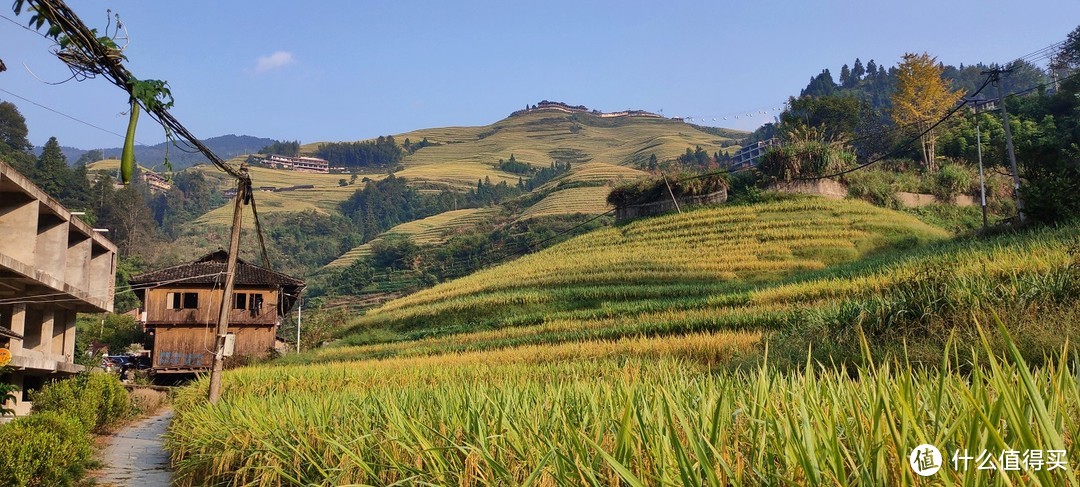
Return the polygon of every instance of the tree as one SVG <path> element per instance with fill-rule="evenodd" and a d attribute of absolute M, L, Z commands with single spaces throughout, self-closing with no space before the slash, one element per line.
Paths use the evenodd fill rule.
<path fill-rule="evenodd" d="M 797 99 L 790 99 L 788 108 L 780 115 L 781 122 L 786 130 L 791 130 L 800 125 L 816 129 L 823 134 L 824 139 L 832 141 L 853 139 L 856 130 L 866 107 L 864 102 L 854 96 L 843 94 L 837 94 L 815 97 L 801 97 Z"/>
<path fill-rule="evenodd" d="M 1064 70 L 1068 71 L 1080 69 L 1080 26 L 1068 34 L 1064 44 L 1054 56 L 1051 63 L 1051 68 L 1055 70 Z"/>
<path fill-rule="evenodd" d="M 13 103 L 4 101 L 0 103 L 0 145 L 0 153 L 7 152 L 4 150 L 24 152 L 29 151 L 32 147 L 27 138 L 28 134 L 28 130 L 24 118 Z"/>
<path fill-rule="evenodd" d="M 51 137 L 46 143 L 41 154 L 34 167 L 31 177 L 38 186 L 49 195 L 59 199 L 70 181 L 70 171 L 67 165 L 66 160 L 55 137 Z"/>
<path fill-rule="evenodd" d="M 19 172 L 28 176 L 31 172 L 34 162 L 33 157 L 29 152 L 32 147 L 27 138 L 28 132 L 25 120 L 14 104 L 5 101 L 0 103 L 0 155 Z"/>
<path fill-rule="evenodd" d="M 943 67 L 939 65 L 936 58 L 926 53 L 918 55 L 906 52 L 896 72 L 896 89 L 892 97 L 892 119 L 898 126 L 909 127 L 911 131 L 918 133 L 927 132 L 920 137 L 924 166 L 931 171 L 936 170 L 935 158 L 936 154 L 936 132 L 928 129 L 948 112 L 963 96 L 962 90 L 952 91 L 949 82 L 942 77 Z"/>
<path fill-rule="evenodd" d="M 839 82 L 841 86 L 846 88 L 854 85 L 851 70 L 846 63 L 842 67 L 841 72 L 839 78 Z"/>
<path fill-rule="evenodd" d="M 81 155 L 76 162 L 75 165 L 76 166 L 88 164 L 99 161 L 104 159 L 103 151 L 96 149 L 85 152 Z"/>
<path fill-rule="evenodd" d="M 806 89 L 801 92 L 799 96 L 821 96 L 830 94 L 836 90 L 837 86 L 833 79 L 829 69 L 824 69 L 820 74 L 812 78 Z"/>
<path fill-rule="evenodd" d="M 852 68 L 849 80 L 851 81 L 851 86 L 856 85 L 862 78 L 866 73 L 866 71 L 860 59 L 857 57 Z"/>

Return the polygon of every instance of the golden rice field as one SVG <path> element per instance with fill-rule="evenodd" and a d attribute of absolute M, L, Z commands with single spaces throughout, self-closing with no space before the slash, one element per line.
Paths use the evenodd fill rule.
<path fill-rule="evenodd" d="M 561 215 L 583 214 L 590 215 L 602 214 L 613 208 L 605 201 L 612 188 L 606 186 L 597 186 L 595 187 L 581 187 L 558 190 L 551 193 L 522 212 L 518 220 L 527 220 L 533 218 Z"/>
<path fill-rule="evenodd" d="M 495 208 L 473 208 L 471 209 L 453 210 L 395 226 L 383 233 L 379 238 L 356 247 L 330 263 L 325 267 L 330 268 L 349 265 L 357 259 L 371 254 L 371 244 L 387 235 L 399 235 L 408 237 L 411 241 L 419 245 L 431 245 L 441 243 L 454 234 L 477 226 L 499 211 Z"/>
<path fill-rule="evenodd" d="M 1080 379 L 1064 364 L 1055 362 L 1032 372 L 1000 326 L 997 331 L 1008 346 L 1007 359 L 968 353 L 968 344 L 948 344 L 938 368 L 914 368 L 901 360 L 846 371 L 809 365 L 802 370 L 776 371 L 765 364 L 739 372 L 712 372 L 708 364 L 745 348 L 757 337 L 743 332 L 690 335 L 676 338 L 637 338 L 409 359 L 330 363 L 312 366 L 259 366 L 230 371 L 224 378 L 222 401 L 215 405 L 205 403 L 206 378 L 179 392 L 167 440 L 178 485 L 386 485 L 551 486 L 574 485 L 653 486 L 792 485 L 1080 485 L 1074 467 L 1080 463 Z M 980 469 L 973 461 L 950 463 L 953 453 L 978 457 L 983 450 L 999 459 L 1008 451 L 1040 450 L 1068 468 L 1029 467 L 1027 462 L 1013 471 Z M 908 467 L 909 454 L 920 444 L 933 444 L 942 451 L 942 470 L 925 480 Z M 991 349 L 987 338 L 973 346 Z"/>

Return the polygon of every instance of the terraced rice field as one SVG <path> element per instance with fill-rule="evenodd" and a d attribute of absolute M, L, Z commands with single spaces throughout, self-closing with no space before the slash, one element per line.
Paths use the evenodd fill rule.
<path fill-rule="evenodd" d="M 356 319 L 352 332 L 359 345 L 339 345 L 226 374 L 221 403 L 207 405 L 205 379 L 180 392 L 168 443 L 180 485 L 623 485 L 627 486 L 734 485 L 1080 485 L 1073 466 L 1080 463 L 1080 377 L 1067 364 L 1066 337 L 1080 337 L 1080 244 L 1076 225 L 980 240 L 949 241 L 949 234 L 903 214 L 857 202 L 801 198 L 757 205 L 701 209 L 598 230 L 503 265 L 390 302 Z M 951 466 L 952 453 L 1050 450 L 1068 468 L 996 470 Z M 912 449 L 927 442 L 941 449 L 946 462 L 933 479 L 918 477 L 907 465 Z M 861 360 L 827 367 L 828 359 L 784 362 L 785 354 L 808 353 L 807 343 L 837 351 L 846 346 L 862 350 Z M 929 359 L 906 347 L 908 338 L 934 341 L 939 350 Z M 1013 341 L 1008 329 L 1047 339 L 1031 349 L 1032 336 Z M 1000 323 L 995 312 L 1007 313 L 1021 321 Z"/>
<path fill-rule="evenodd" d="M 628 167 L 600 162 L 591 162 L 574 166 L 568 174 L 544 184 L 537 189 L 541 191 L 553 190 L 558 185 L 578 184 L 601 185 L 612 186 L 617 184 L 621 181 L 632 180 L 647 176 L 646 172 Z"/>
<path fill-rule="evenodd" d="M 583 214 L 590 215 L 602 214 L 614 208 L 605 201 L 612 188 L 605 186 L 585 187 L 565 189 L 553 192 L 524 211 L 518 220 L 527 220 L 533 218 L 561 215 Z"/>
<path fill-rule="evenodd" d="M 356 247 L 325 266 L 329 268 L 348 265 L 359 258 L 370 255 L 372 243 L 389 235 L 400 235 L 405 236 L 418 245 L 431 245 L 443 242 L 455 233 L 477 226 L 499 210 L 492 208 L 483 208 L 481 209 L 471 209 L 453 210 L 422 219 L 398 225 L 385 232 L 378 238 L 372 241 Z"/>
<path fill-rule="evenodd" d="M 443 306 L 459 309 L 471 299 L 487 299 L 496 292 L 525 295 L 535 288 L 610 286 L 614 294 L 625 285 L 705 283 L 721 284 L 728 281 L 753 279 L 804 270 L 821 269 L 828 265 L 852 260 L 864 254 L 889 245 L 890 241 L 909 239 L 914 243 L 945 239 L 949 233 L 921 223 L 915 218 L 855 201 L 832 202 L 808 198 L 784 202 L 750 206 L 706 208 L 681 214 L 637 221 L 621 226 L 595 231 L 541 252 L 518 259 L 511 264 L 487 270 L 422 291 L 368 313 L 362 320 L 375 322 L 396 312 L 427 313 Z"/>

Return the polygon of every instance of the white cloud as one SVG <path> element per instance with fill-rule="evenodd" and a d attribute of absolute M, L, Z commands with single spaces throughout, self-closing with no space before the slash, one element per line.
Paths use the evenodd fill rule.
<path fill-rule="evenodd" d="M 258 73 L 262 73 L 267 71 L 284 67 L 294 62 L 294 58 L 292 53 L 285 51 L 278 51 L 268 56 L 260 56 L 257 60 L 255 71 Z"/>

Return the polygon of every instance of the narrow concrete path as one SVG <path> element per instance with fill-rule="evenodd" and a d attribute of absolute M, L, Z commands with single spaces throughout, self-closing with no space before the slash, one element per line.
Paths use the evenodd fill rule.
<path fill-rule="evenodd" d="M 162 435 L 165 433 L 174 413 L 169 409 L 154 416 L 143 419 L 133 423 L 112 435 L 101 457 L 104 467 L 93 474 L 99 485 L 123 487 L 132 486 L 146 487 L 169 486 L 171 481 L 171 474 L 169 470 L 169 454 L 164 450 Z"/>

